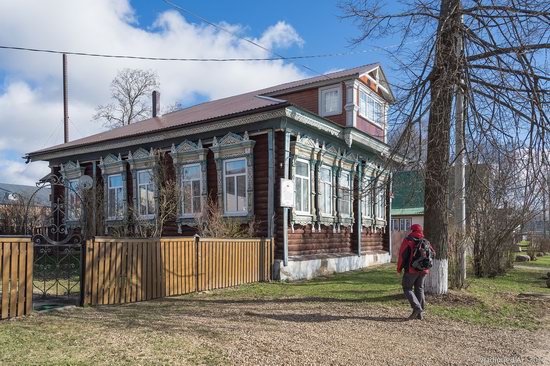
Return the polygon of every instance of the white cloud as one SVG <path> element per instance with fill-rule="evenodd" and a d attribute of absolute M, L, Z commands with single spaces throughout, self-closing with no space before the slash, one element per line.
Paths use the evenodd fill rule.
<path fill-rule="evenodd" d="M 16 46 L 105 53 L 171 57 L 268 57 L 268 53 L 213 27 L 190 23 L 176 11 L 161 12 L 153 24 L 136 25 L 137 16 L 127 0 L 57 1 L 54 6 L 51 2 L 38 0 L 22 2 L 18 1 L 0 0 L 0 44 Z M 198 94 L 214 99 L 296 79 L 303 76 L 295 66 L 281 62 L 225 63 L 158 62 L 69 56 L 69 96 L 70 134 L 72 140 L 101 130 L 99 123 L 90 121 L 96 105 L 108 102 L 110 82 L 119 70 L 126 67 L 156 70 L 160 78 L 163 105 L 173 104 L 176 100 L 188 103 Z M 16 183 L 40 178 L 44 169 L 29 168 L 22 174 L 20 167 L 23 162 L 7 156 L 7 150 L 23 153 L 62 142 L 61 55 L 56 55 L 0 50 L 0 77 L 4 76 L 3 89 L 0 84 L 0 165 L 0 181 Z M 265 30 L 257 40 L 269 48 L 283 48 L 295 45 L 302 46 L 304 41 L 290 24 L 279 22 Z M 224 27 L 246 36 L 247 27 L 224 23 Z"/>

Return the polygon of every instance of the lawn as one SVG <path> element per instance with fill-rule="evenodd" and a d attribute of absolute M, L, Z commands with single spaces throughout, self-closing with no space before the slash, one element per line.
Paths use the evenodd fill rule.
<path fill-rule="evenodd" d="M 520 361 L 531 365 L 544 364 L 539 355 L 548 345 L 548 323 L 542 319 L 548 312 L 548 300 L 522 300 L 517 294 L 524 293 L 550 294 L 550 290 L 545 288 L 539 271 L 516 269 L 504 276 L 493 279 L 471 279 L 466 290 L 452 291 L 446 296 L 428 298 L 429 305 L 427 319 L 423 323 L 403 321 L 410 311 L 401 294 L 400 282 L 392 264 L 376 268 L 297 283 L 267 283 L 118 306 L 102 306 L 70 309 L 32 315 L 26 319 L 0 322 L 0 364 L 114 364 L 118 365 L 141 364 L 326 364 L 343 365 L 352 364 L 397 365 L 410 364 L 410 353 L 402 345 L 405 338 L 419 357 L 433 365 L 445 364 L 476 365 L 500 357 L 516 364 Z"/>
<path fill-rule="evenodd" d="M 549 272 L 550 270 L 550 255 L 547 255 L 543 257 L 537 257 L 536 260 L 532 261 L 517 263 L 522 265 L 523 266 L 529 266 L 536 267 L 549 268 Z"/>

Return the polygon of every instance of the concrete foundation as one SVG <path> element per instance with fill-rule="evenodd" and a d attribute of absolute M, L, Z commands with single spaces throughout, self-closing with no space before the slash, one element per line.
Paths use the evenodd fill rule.
<path fill-rule="evenodd" d="M 307 279 L 330 274 L 356 270 L 378 264 L 390 263 L 391 258 L 389 252 L 374 252 L 363 254 L 359 256 L 355 254 L 332 256 L 298 257 L 293 257 L 289 258 L 288 266 L 284 266 L 282 260 L 276 260 L 274 264 L 275 278 L 282 281 L 290 281 Z"/>

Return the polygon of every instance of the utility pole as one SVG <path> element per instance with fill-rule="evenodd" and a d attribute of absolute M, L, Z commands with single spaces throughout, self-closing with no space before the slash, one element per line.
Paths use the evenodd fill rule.
<path fill-rule="evenodd" d="M 63 97 L 64 119 L 64 143 L 67 143 L 69 141 L 68 112 L 68 92 L 67 69 L 67 55 L 63 53 L 62 57 L 63 73 Z"/>

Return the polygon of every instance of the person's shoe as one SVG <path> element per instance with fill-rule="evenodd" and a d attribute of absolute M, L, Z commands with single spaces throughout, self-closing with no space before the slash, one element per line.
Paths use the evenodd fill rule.
<path fill-rule="evenodd" d="M 422 311 L 418 309 L 414 309 L 410 316 L 409 315 L 408 320 L 414 320 L 419 319 L 419 316 L 422 316 Z"/>
<path fill-rule="evenodd" d="M 418 314 L 416 319 L 420 320 L 424 320 L 424 312 L 422 311 L 421 310 L 419 314 Z"/>

